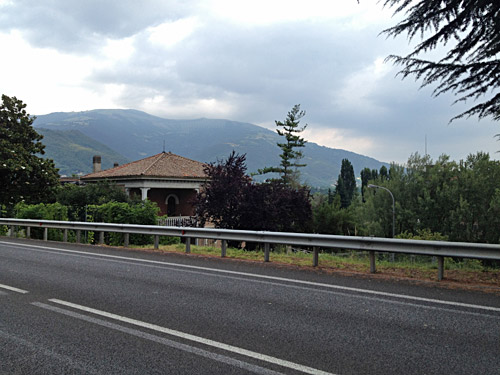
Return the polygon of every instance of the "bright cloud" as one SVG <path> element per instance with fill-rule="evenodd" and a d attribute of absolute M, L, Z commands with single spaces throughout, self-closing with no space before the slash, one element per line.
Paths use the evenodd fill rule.
<path fill-rule="evenodd" d="M 304 138 L 309 141 L 324 146 L 332 148 L 338 148 L 347 150 L 365 155 L 372 155 L 376 148 L 374 144 L 374 138 L 364 137 L 345 130 L 320 128 L 311 128 L 309 127 L 304 130 L 303 135 Z"/>
<path fill-rule="evenodd" d="M 171 47 L 176 44 L 181 42 L 195 31 L 198 25 L 198 21 L 196 17 L 191 17 L 171 22 L 166 22 L 154 27 L 149 28 L 148 31 L 150 32 L 149 41 L 157 45 L 167 48 Z"/>
<path fill-rule="evenodd" d="M 355 111 L 361 111 L 368 112 L 372 114 L 380 114 L 388 109 L 380 106 L 380 102 L 376 103 L 372 100 L 373 95 L 382 83 L 381 81 L 387 78 L 388 73 L 392 71 L 391 67 L 386 63 L 382 57 L 377 57 L 371 64 L 359 71 L 354 72 L 346 78 L 341 89 L 336 92 L 334 101 L 337 106 Z"/>
<path fill-rule="evenodd" d="M 216 17 L 229 20 L 236 23 L 241 23 L 249 25 L 264 25 L 274 23 L 294 22 L 308 20 L 321 20 L 348 19 L 351 26 L 359 27 L 362 23 L 366 24 L 368 20 L 380 20 L 381 16 L 386 17 L 390 16 L 390 12 L 382 10 L 380 6 L 371 2 L 362 2 L 359 4 L 355 1 L 310 0 L 306 2 L 299 0 L 244 0 L 240 1 L 224 0 L 216 0 L 203 3 L 209 12 Z"/>
<path fill-rule="evenodd" d="M 107 39 L 106 44 L 102 49 L 102 51 L 106 59 L 107 60 L 112 62 L 118 60 L 122 60 L 130 58 L 136 50 L 134 46 L 135 38 L 133 37 L 129 37 L 122 39 Z"/>

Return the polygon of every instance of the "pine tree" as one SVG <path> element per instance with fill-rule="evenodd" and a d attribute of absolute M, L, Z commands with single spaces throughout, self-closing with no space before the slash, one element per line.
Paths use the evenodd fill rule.
<path fill-rule="evenodd" d="M 296 149 L 305 147 L 306 141 L 298 134 L 304 131 L 307 126 L 299 127 L 300 121 L 305 115 L 305 111 L 300 111 L 300 104 L 296 104 L 288 114 L 284 122 L 279 121 L 275 121 L 277 128 L 276 130 L 279 135 L 285 138 L 285 142 L 276 144 L 281 148 L 282 152 L 280 156 L 281 161 L 279 167 L 268 167 L 258 170 L 258 174 L 275 173 L 279 173 L 282 183 L 289 185 L 300 185 L 299 179 L 300 175 L 298 168 L 307 166 L 298 161 L 303 158 L 303 152 Z"/>
<path fill-rule="evenodd" d="M 416 2 L 405 0 L 385 0 L 384 5 L 395 8 L 395 13 L 405 13 L 405 19 L 393 27 L 383 31 L 386 35 L 395 37 L 401 34 L 407 34 L 408 38 L 421 37 L 421 42 L 405 57 L 392 55 L 387 58 L 403 68 L 400 72 L 403 78 L 413 75 L 422 80 L 422 86 L 438 83 L 434 91 L 435 96 L 450 92 L 458 96 L 456 102 L 479 99 L 480 97 L 487 96 L 486 100 L 475 105 L 450 120 L 478 115 L 479 119 L 491 116 L 496 120 L 500 120 L 500 82 L 499 78 L 500 70 L 500 0 L 420 0 Z M 441 46 L 446 46 L 447 50 L 442 58 L 434 61 L 417 58 Z"/>

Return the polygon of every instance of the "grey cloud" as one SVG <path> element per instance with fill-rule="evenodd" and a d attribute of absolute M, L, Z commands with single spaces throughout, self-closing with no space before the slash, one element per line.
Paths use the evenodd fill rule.
<path fill-rule="evenodd" d="M 76 52 L 85 52 L 102 43 L 104 38 L 121 39 L 135 34 L 149 26 L 153 26 L 166 20 L 181 18 L 188 10 L 191 2 L 184 2 L 180 0 L 146 0 L 142 1 L 128 0 L 115 1 L 91 0 L 80 1 L 76 0 L 27 1 L 20 0 L 5 4 L 0 9 L 0 30 L 20 30 L 32 45 L 39 47 L 50 47 L 65 51 Z"/>
<path fill-rule="evenodd" d="M 328 24 L 295 23 L 275 27 L 236 28 L 232 25 L 219 23 L 205 26 L 178 45 L 168 50 L 156 48 L 143 39 L 136 43 L 138 50 L 134 56 L 127 64 L 114 67 L 105 71 L 96 71 L 92 79 L 102 82 L 125 82 L 133 86 L 147 86 L 160 92 L 164 90 L 174 91 L 178 99 L 204 98 L 209 97 L 220 98 L 232 93 L 243 100 L 238 103 L 241 117 L 246 117 L 252 113 L 251 121 L 257 122 L 270 121 L 269 110 L 287 111 L 295 103 L 310 103 L 310 110 L 327 117 L 329 112 L 323 109 L 329 106 L 333 92 L 341 86 L 344 78 L 352 71 L 363 67 L 364 62 L 377 52 L 374 48 L 359 48 L 365 37 L 376 38 L 377 30 L 368 30 L 363 34 L 352 34 L 335 28 Z"/>
<path fill-rule="evenodd" d="M 339 129 L 348 133 L 350 137 L 369 138 L 373 140 L 378 156 L 386 161 L 396 160 L 403 161 L 414 151 L 423 152 L 425 134 L 434 158 L 445 152 L 455 158 L 462 158 L 469 153 L 481 150 L 485 144 L 494 150 L 493 132 L 485 120 L 477 127 L 474 120 L 462 121 L 448 125 L 448 120 L 461 110 L 459 106 L 450 106 L 453 100 L 451 96 L 432 98 L 430 89 L 419 90 L 419 84 L 410 79 L 403 81 L 395 77 L 396 69 L 392 69 L 368 94 L 364 94 L 363 82 L 359 82 L 359 94 L 355 89 L 350 100 L 355 103 L 357 94 L 371 106 L 352 107 L 339 100 L 338 96 L 350 76 L 370 66 L 377 57 L 384 57 L 391 53 L 405 54 L 406 40 L 387 40 L 377 36 L 382 28 L 372 27 L 354 32 L 326 23 L 297 22 L 255 27 L 241 27 L 219 21 L 215 23 L 206 23 L 180 43 L 167 49 L 150 44 L 145 32 L 136 33 L 136 52 L 131 58 L 105 70 L 98 70 L 89 78 L 94 84 L 109 83 L 125 84 L 127 88 L 121 99 L 122 106 L 135 108 L 145 98 L 168 93 L 169 99 L 176 105 L 190 105 L 198 99 L 215 99 L 229 103 L 236 109 L 231 119 L 256 123 L 271 123 L 277 119 L 283 119 L 292 105 L 300 103 L 307 112 L 305 120 L 311 127 Z M 191 116 L 202 117 L 202 112 Z"/>

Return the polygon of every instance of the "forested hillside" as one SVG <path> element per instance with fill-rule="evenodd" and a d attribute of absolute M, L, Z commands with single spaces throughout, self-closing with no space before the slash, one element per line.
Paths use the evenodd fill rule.
<path fill-rule="evenodd" d="M 165 150 L 203 162 L 210 162 L 225 158 L 234 150 L 238 153 L 247 155 L 248 172 L 254 172 L 266 166 L 278 164 L 280 151 L 276 144 L 280 137 L 273 131 L 251 124 L 219 119 L 173 120 L 160 118 L 135 110 L 94 110 L 83 112 L 60 113 L 38 116 L 34 123 L 35 128 L 45 135 L 44 141 L 47 145 L 47 154 L 65 174 L 91 172 L 91 153 L 95 151 L 102 156 L 104 167 L 126 160 L 137 160 L 161 152 L 165 143 Z M 378 169 L 383 163 L 369 157 L 344 150 L 324 147 L 308 142 L 305 148 L 303 162 L 308 165 L 301 172 L 303 181 L 314 187 L 331 186 L 338 175 L 342 159 L 347 158 L 352 162 L 357 176 L 363 168 Z M 82 133 L 85 137 L 79 137 L 75 131 Z M 123 156 L 119 159 L 118 154 Z"/>

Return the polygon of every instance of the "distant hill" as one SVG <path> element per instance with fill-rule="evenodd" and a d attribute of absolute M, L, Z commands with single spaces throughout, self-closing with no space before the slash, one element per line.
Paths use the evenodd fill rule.
<path fill-rule="evenodd" d="M 115 162 L 121 164 L 131 161 L 117 152 L 87 136 L 77 130 L 53 130 L 42 128 L 36 128 L 37 132 L 45 137 L 42 142 L 46 147 L 44 157 L 54 160 L 61 175 L 86 174 L 91 172 L 92 167 L 91 162 L 94 155 L 102 155 L 102 167 L 105 169 L 111 168 Z"/>
<path fill-rule="evenodd" d="M 276 144 L 281 138 L 275 132 L 252 124 L 220 119 L 173 120 L 160 118 L 137 110 L 94 110 L 82 112 L 56 113 L 38 116 L 33 124 L 45 137 L 46 151 L 62 171 L 90 172 L 91 168 L 92 154 L 102 155 L 103 167 L 111 166 L 113 162 L 123 163 L 124 160 L 137 160 L 161 152 L 165 141 L 165 150 L 203 162 L 210 162 L 227 157 L 233 149 L 240 154 L 247 153 L 248 172 L 254 172 L 263 167 L 279 165 L 280 150 Z M 333 185 L 338 175 L 342 158 L 350 159 L 357 176 L 363 168 L 378 169 L 385 164 L 372 158 L 344 150 L 325 147 L 312 143 L 306 143 L 303 162 L 308 166 L 301 169 L 301 176 L 303 181 L 314 187 L 327 187 Z M 93 153 L 79 154 L 75 152 L 83 150 Z M 86 138 L 77 135 L 82 133 Z M 85 163 L 89 164 L 85 170 Z M 122 159 L 117 158 L 122 154 Z"/>

